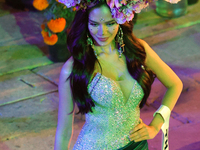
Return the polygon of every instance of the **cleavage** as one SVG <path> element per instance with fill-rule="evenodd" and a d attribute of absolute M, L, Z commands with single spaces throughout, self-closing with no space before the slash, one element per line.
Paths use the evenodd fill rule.
<path fill-rule="evenodd" d="M 130 78 L 118 81 L 111 79 L 114 83 L 115 85 L 116 83 L 117 88 L 118 86 L 121 91 L 124 98 L 124 104 L 126 104 L 128 100 L 130 97 L 130 96 L 132 93 L 134 86 L 135 81 L 134 80 L 131 76 Z"/>
<path fill-rule="evenodd" d="M 93 76 L 94 78 L 97 72 L 98 74 L 98 72 L 108 79 L 110 79 L 115 82 L 115 83 L 120 89 L 122 93 L 125 100 L 125 101 L 130 97 L 134 83 L 135 83 L 134 80 L 129 73 L 127 67 L 126 63 L 126 59 L 124 55 L 123 54 L 121 58 L 120 59 L 118 55 L 112 54 L 114 55 L 103 55 L 100 57 L 98 57 L 99 62 L 102 68 L 102 73 L 100 68 L 98 62 L 95 63 L 95 68 Z"/>
<path fill-rule="evenodd" d="M 118 81 L 114 80 L 111 78 L 109 78 L 102 74 L 98 72 L 99 73 L 94 73 L 94 78 L 92 80 L 98 75 L 96 74 L 100 74 L 102 76 L 100 77 L 106 78 L 106 79 L 111 81 L 114 86 L 115 86 L 119 89 L 123 96 L 124 100 L 123 99 L 124 103 L 125 104 L 126 104 L 130 97 L 133 91 L 134 85 L 136 81 L 130 76 L 131 80 L 126 79 L 124 80 Z"/>

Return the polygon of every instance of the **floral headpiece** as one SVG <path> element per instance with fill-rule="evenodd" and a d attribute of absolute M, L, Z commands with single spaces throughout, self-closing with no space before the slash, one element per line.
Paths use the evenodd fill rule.
<path fill-rule="evenodd" d="M 131 21 L 134 17 L 135 12 L 136 13 L 140 13 L 142 9 L 146 8 L 148 5 L 152 0 L 106 0 L 107 3 L 111 10 L 112 16 L 116 21 L 119 24 L 123 24 L 127 21 Z M 81 9 L 83 10 L 87 9 L 87 5 L 88 6 L 92 3 L 98 1 L 98 0 L 58 0 L 59 2 L 64 4 L 69 8 L 73 7 L 73 8 L 77 10 Z M 164 0 L 171 3 L 176 3 L 180 1 L 181 0 Z M 100 1 L 102 0 L 99 0 Z"/>

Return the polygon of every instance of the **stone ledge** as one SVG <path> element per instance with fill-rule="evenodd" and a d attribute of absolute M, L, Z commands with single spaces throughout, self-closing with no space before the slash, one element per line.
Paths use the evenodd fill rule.
<path fill-rule="evenodd" d="M 7 75 L 1 76 L 0 81 L 1 82 L 0 87 L 0 106 L 14 102 L 17 102 L 21 100 L 28 99 L 31 97 L 42 95 L 56 91 L 57 91 L 57 86 L 56 86 L 53 84 L 40 77 L 28 70 L 24 70 L 26 71 L 21 71 L 19 72 Z"/>

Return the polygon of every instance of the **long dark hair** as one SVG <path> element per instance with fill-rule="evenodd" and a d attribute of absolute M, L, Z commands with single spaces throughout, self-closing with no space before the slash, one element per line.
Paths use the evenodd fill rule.
<path fill-rule="evenodd" d="M 70 79 L 70 84 L 74 103 L 76 103 L 79 109 L 79 113 L 84 114 L 92 111 L 92 107 L 96 107 L 90 95 L 87 90 L 88 85 L 94 70 L 95 62 L 98 61 L 91 46 L 87 46 L 87 34 L 89 34 L 88 27 L 88 18 L 90 10 L 94 8 L 101 7 L 99 6 L 107 4 L 105 1 L 98 1 L 94 6 L 84 11 L 80 10 L 77 12 L 71 26 L 71 28 L 68 34 L 67 41 L 68 48 L 74 61 L 72 71 L 68 79 Z M 150 70 L 145 70 L 141 68 L 142 64 L 145 68 L 145 62 L 146 54 L 144 48 L 133 34 L 132 32 L 133 26 L 132 22 L 127 23 L 120 25 L 124 34 L 124 38 L 123 38 L 125 46 L 125 50 L 124 54 L 126 58 L 127 67 L 129 72 L 134 79 L 136 79 L 141 86 L 144 92 L 144 96 L 140 104 L 141 109 L 145 103 L 148 97 L 151 89 L 151 85 L 154 80 L 154 73 Z"/>

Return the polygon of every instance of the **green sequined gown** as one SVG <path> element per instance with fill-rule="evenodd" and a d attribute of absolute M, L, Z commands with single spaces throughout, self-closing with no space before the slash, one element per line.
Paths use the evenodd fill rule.
<path fill-rule="evenodd" d="M 119 86 L 115 82 L 115 81 L 102 75 L 98 72 L 96 75 L 88 86 L 88 91 L 93 99 L 95 103 L 95 107 L 92 108 L 93 112 L 86 114 L 86 121 L 82 129 L 74 146 L 73 150 L 115 150 L 125 146 L 130 142 L 128 138 L 130 130 L 134 128 L 139 122 L 140 114 L 140 110 L 139 105 L 144 95 L 143 91 L 141 87 L 135 79 L 134 81 L 134 85 L 131 93 L 125 105 L 123 95 L 123 94 Z"/>

